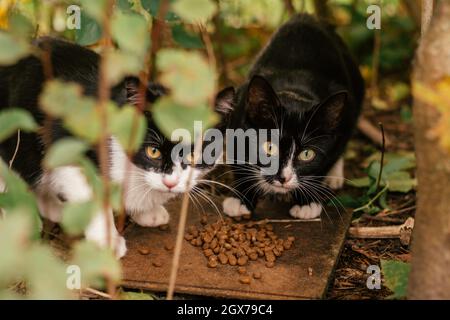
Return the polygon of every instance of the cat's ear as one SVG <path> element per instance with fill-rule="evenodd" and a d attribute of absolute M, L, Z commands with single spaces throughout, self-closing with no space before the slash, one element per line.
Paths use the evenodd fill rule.
<path fill-rule="evenodd" d="M 328 129 L 334 129 L 338 126 L 341 121 L 343 114 L 344 108 L 347 102 L 348 96 L 348 91 L 340 91 L 330 96 L 319 106 L 319 110 L 318 115 L 319 113 L 321 119 L 326 122 Z"/>
<path fill-rule="evenodd" d="M 127 98 L 127 102 L 132 104 L 138 106 L 142 100 L 143 96 L 140 92 L 140 83 L 141 83 L 139 79 L 135 77 L 127 77 L 125 80 L 125 85 Z M 146 101 L 153 103 L 159 98 L 167 93 L 167 89 L 161 85 L 157 83 L 153 82 L 148 82 L 146 88 Z"/>
<path fill-rule="evenodd" d="M 278 108 L 280 104 L 277 96 L 275 92 L 267 80 L 260 76 L 254 75 L 250 81 L 248 86 L 247 97 L 247 113 L 250 119 L 254 120 L 256 122 L 266 122 L 268 121 L 273 122 L 274 110 Z"/>
<path fill-rule="evenodd" d="M 232 112 L 234 107 L 235 89 L 232 87 L 227 87 L 219 92 L 216 96 L 215 101 L 215 108 L 216 112 L 220 114 L 223 117 L 228 117 L 231 113 Z"/>

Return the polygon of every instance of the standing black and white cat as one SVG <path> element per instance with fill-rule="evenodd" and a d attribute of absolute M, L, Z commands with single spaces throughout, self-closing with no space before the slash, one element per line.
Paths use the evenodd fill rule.
<path fill-rule="evenodd" d="M 188 185 L 192 188 L 197 184 L 197 180 L 211 170 L 213 165 L 200 164 L 190 165 L 190 161 L 181 161 L 193 156 L 188 154 L 173 158 L 172 151 L 176 144 L 163 136 L 153 121 L 151 113 L 145 112 L 148 129 L 143 143 L 132 159 L 127 156 L 119 142 L 112 136 L 109 141 L 110 161 L 110 173 L 113 181 L 122 183 L 128 174 L 128 186 L 125 196 L 125 205 L 127 213 L 141 226 L 152 227 L 169 223 L 169 214 L 163 205 L 168 200 L 185 191 Z M 41 167 L 45 149 L 42 138 L 38 133 L 22 133 L 19 147 L 12 167 L 32 186 L 38 197 L 38 203 L 41 214 L 52 221 L 59 222 L 61 218 L 61 211 L 65 202 L 82 202 L 91 199 L 94 195 L 79 167 L 73 166 L 61 167 L 48 172 Z M 12 107 L 21 107 L 30 112 L 39 125 L 43 125 L 44 115 L 38 106 L 38 101 L 44 82 L 43 68 L 40 59 L 32 56 L 19 61 L 16 65 L 0 69 L 0 110 Z M 65 81 L 75 82 L 81 85 L 86 95 L 96 96 L 98 89 L 98 69 L 99 57 L 95 52 L 74 44 L 60 40 L 45 38 L 36 43 L 43 50 L 50 50 L 52 70 L 55 78 Z M 113 223 L 108 226 L 113 243 L 107 245 L 106 240 L 107 231 L 105 215 L 98 211 L 85 231 L 86 238 L 94 241 L 102 246 L 113 246 L 118 257 L 122 257 L 126 252 L 125 240 L 117 231 Z M 139 81 L 134 78 L 128 78 L 111 90 L 111 97 L 120 106 L 126 103 L 136 103 L 141 97 L 137 96 Z M 0 144 L 0 156 L 8 162 L 13 156 L 17 142 L 14 136 Z M 153 102 L 166 91 L 161 86 L 150 84 L 147 91 L 147 100 Z M 68 135 L 60 121 L 55 120 L 52 129 L 52 142 Z M 95 153 L 91 150 L 87 155 L 97 163 Z M 192 176 L 188 174 L 193 169 Z"/>
<path fill-rule="evenodd" d="M 294 17 L 280 28 L 258 57 L 249 75 L 249 81 L 239 88 L 232 104 L 227 105 L 228 109 L 233 108 L 229 127 L 247 129 L 279 129 L 279 144 L 269 141 L 259 141 L 258 146 L 267 154 L 279 159 L 279 170 L 274 174 L 265 175 L 263 163 L 232 165 L 235 178 L 235 186 L 242 198 L 231 197 L 224 200 L 223 205 L 224 212 L 231 217 L 250 213 L 255 207 L 259 197 L 264 194 L 287 194 L 295 201 L 290 210 L 291 217 L 307 219 L 316 218 L 321 214 L 322 204 L 330 193 L 325 184 L 334 189 L 342 187 L 344 180 L 342 154 L 355 126 L 360 111 L 364 93 L 364 83 L 357 66 L 352 60 L 345 45 L 333 30 L 307 15 L 300 15 Z"/>

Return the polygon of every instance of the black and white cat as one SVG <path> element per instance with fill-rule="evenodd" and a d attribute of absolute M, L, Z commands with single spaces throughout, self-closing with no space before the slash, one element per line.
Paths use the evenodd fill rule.
<path fill-rule="evenodd" d="M 119 142 L 112 136 L 109 141 L 110 161 L 110 172 L 113 182 L 122 183 L 128 174 L 128 186 L 125 196 L 125 206 L 127 212 L 135 222 L 142 226 L 151 227 L 167 224 L 169 220 L 169 214 L 163 205 L 166 201 L 187 190 L 187 186 L 194 187 L 199 179 L 212 169 L 214 165 L 200 164 L 191 165 L 182 160 L 193 156 L 188 154 L 172 159 L 172 150 L 176 144 L 163 136 L 153 121 L 151 113 L 145 112 L 148 129 L 143 143 L 132 159 L 127 156 Z M 81 202 L 93 198 L 93 193 L 79 167 L 73 166 L 60 167 L 47 173 L 41 166 L 44 155 L 44 144 L 41 136 L 36 133 L 22 133 L 20 145 L 12 167 L 32 186 L 38 197 L 39 208 L 42 215 L 52 221 L 59 222 L 61 218 L 61 211 L 65 202 Z M 38 107 L 38 98 L 44 82 L 44 76 L 41 61 L 37 58 L 32 56 L 19 61 L 16 65 L 0 69 L 0 110 L 10 107 L 20 107 L 29 111 L 41 126 L 45 116 Z M 64 81 L 76 82 L 81 85 L 86 95 L 96 96 L 98 88 L 98 67 L 99 57 L 95 52 L 74 44 L 60 40 L 45 38 L 38 42 L 41 49 L 50 50 L 52 69 L 55 77 Z M 85 232 L 86 238 L 94 241 L 100 245 L 113 247 L 117 257 L 122 257 L 126 252 L 125 240 L 116 230 L 114 222 L 108 226 L 113 243 L 107 245 L 106 238 L 107 231 L 104 213 L 99 212 L 93 218 Z M 134 103 L 143 97 L 137 96 L 139 81 L 134 78 L 127 78 L 120 84 L 111 89 L 111 97 L 119 105 Z M 0 144 L 0 155 L 6 162 L 12 158 L 16 147 L 16 137 L 12 137 Z M 153 102 L 166 91 L 160 85 L 150 84 L 147 89 L 147 100 Z M 69 135 L 57 119 L 52 126 L 52 142 Z M 95 153 L 91 150 L 87 155 L 97 163 Z M 194 171 L 189 175 L 190 167 Z"/>
<path fill-rule="evenodd" d="M 353 61 L 343 42 L 331 28 L 324 25 L 307 15 L 300 15 L 294 17 L 280 28 L 258 57 L 249 75 L 250 80 L 238 89 L 232 104 L 227 108 L 234 108 L 229 124 L 229 128 L 256 129 L 279 129 L 279 145 L 270 141 L 258 141 L 259 147 L 268 155 L 276 156 L 279 162 L 278 173 L 263 175 L 264 167 L 261 163 L 231 166 L 235 177 L 235 188 L 243 196 L 226 198 L 223 203 L 224 212 L 231 217 L 248 214 L 255 208 L 258 198 L 264 194 L 287 194 L 295 201 L 290 210 L 290 215 L 296 218 L 310 219 L 320 216 L 323 202 L 332 194 L 325 184 L 334 189 L 342 187 L 344 180 L 342 154 L 355 126 L 364 96 L 364 83 L 357 66 Z"/>

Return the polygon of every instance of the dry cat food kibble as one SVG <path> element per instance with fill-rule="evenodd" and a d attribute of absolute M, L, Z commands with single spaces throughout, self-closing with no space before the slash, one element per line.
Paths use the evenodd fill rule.
<path fill-rule="evenodd" d="M 284 251 L 291 248 L 295 239 L 292 235 L 285 239 L 281 239 L 275 234 L 273 226 L 264 221 L 257 222 L 253 221 L 241 222 L 236 222 L 229 218 L 209 224 L 207 222 L 206 218 L 202 216 L 201 223 L 202 227 L 190 226 L 185 235 L 185 240 L 202 250 L 204 256 L 208 259 L 207 266 L 210 268 L 217 268 L 220 264 L 224 265 L 239 266 L 238 272 L 243 276 L 247 273 L 245 266 L 259 259 L 263 260 L 267 268 L 273 268 L 277 259 L 282 255 Z M 252 277 L 240 277 L 240 283 L 250 284 Z M 253 279 L 261 279 L 261 273 L 256 271 L 253 275 Z"/>

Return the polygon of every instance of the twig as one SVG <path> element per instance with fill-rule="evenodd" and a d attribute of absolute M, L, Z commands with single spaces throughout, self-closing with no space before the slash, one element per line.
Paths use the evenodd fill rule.
<path fill-rule="evenodd" d="M 380 167 L 379 174 L 377 179 L 376 188 L 375 190 L 378 190 L 381 182 L 382 173 L 384 164 L 385 145 L 385 141 L 384 128 L 381 122 L 378 123 L 380 124 L 378 124 L 380 128 L 382 137 L 381 154 Z"/>
<path fill-rule="evenodd" d="M 399 238 L 403 245 L 407 245 L 409 244 L 413 228 L 414 228 L 414 218 L 410 217 L 402 224 L 395 226 L 369 227 L 350 227 L 348 232 L 350 237 L 366 239 L 367 238 L 371 239 L 372 238 L 384 239 L 389 238 Z"/>
<path fill-rule="evenodd" d="M 162 39 L 161 35 L 164 28 L 165 22 L 165 17 L 168 11 L 169 7 L 169 0 L 162 0 L 160 2 L 158 14 L 156 18 L 157 19 L 153 19 L 153 23 L 151 37 L 151 52 L 150 63 L 154 65 L 155 61 L 156 55 L 161 45 Z M 150 79 L 154 79 L 156 75 L 156 69 L 151 65 L 150 75 Z"/>
<path fill-rule="evenodd" d="M 189 203 L 189 196 L 190 182 L 192 177 L 193 171 L 193 167 L 191 167 L 188 177 L 186 185 L 186 191 L 183 196 L 179 220 L 176 240 L 169 281 L 167 296 L 167 300 L 172 300 L 174 294 L 177 275 L 179 267 L 179 263 L 185 230 L 188 211 Z M 201 143 L 197 143 L 195 148 L 194 153 L 194 159 L 198 158 L 195 155 L 199 152 L 201 152 Z M 202 135 L 201 135 L 194 140 L 202 140 Z"/>
<path fill-rule="evenodd" d="M 378 80 L 379 66 L 380 60 L 381 38 L 381 34 L 380 30 L 376 29 L 374 31 L 374 39 L 372 63 L 372 68 L 371 89 L 371 98 L 373 99 L 377 97 L 378 97 L 379 93 L 378 86 Z"/>
<path fill-rule="evenodd" d="M 292 0 L 283 0 L 285 8 L 291 17 L 292 16 L 296 14 L 295 6 L 294 8 L 292 1 Z"/>
<path fill-rule="evenodd" d="M 108 299 L 113 299 L 113 297 L 111 295 L 101 291 L 91 288 L 87 287 L 89 288 L 85 288 L 81 290 L 84 291 L 85 291 L 98 296 Z"/>
<path fill-rule="evenodd" d="M 416 206 L 415 205 L 413 206 L 400 209 L 387 212 L 384 214 L 382 215 L 385 216 L 391 215 L 398 214 L 414 210 L 415 208 L 416 210 Z"/>
<path fill-rule="evenodd" d="M 10 161 L 9 162 L 9 168 L 11 169 L 18 152 L 20 145 L 21 137 L 21 133 L 20 128 L 17 133 L 17 140 L 15 150 L 13 155 Z"/>
<path fill-rule="evenodd" d="M 363 134 L 372 141 L 378 145 L 382 146 L 382 141 L 383 139 L 379 129 L 369 121 L 366 117 L 362 116 L 361 116 L 358 121 L 357 126 L 361 133 Z M 385 134 L 385 147 L 387 147 L 392 144 L 391 143 L 391 139 L 387 136 Z"/>
<path fill-rule="evenodd" d="M 106 55 L 108 55 L 111 44 L 111 31 L 110 18 L 112 14 L 114 4 L 114 0 L 108 0 L 106 6 L 106 10 L 103 23 L 103 36 L 105 40 L 103 46 L 99 69 L 98 103 L 97 107 L 100 117 L 100 125 L 101 133 L 97 151 L 99 159 L 102 183 L 104 188 L 102 198 L 103 213 L 105 217 L 106 229 L 106 243 L 112 246 L 112 240 L 111 227 L 114 223 L 110 214 L 110 190 L 109 167 L 109 162 L 108 141 L 109 137 L 108 126 L 108 120 L 107 104 L 110 98 L 110 84 L 107 75 L 107 60 Z M 108 278 L 107 285 L 108 293 L 113 297 L 115 293 L 115 288 Z"/>
<path fill-rule="evenodd" d="M 317 218 L 313 219 L 269 219 L 263 220 L 264 222 L 256 222 L 256 224 L 261 224 L 265 222 L 269 223 L 288 223 L 307 222 L 320 222 L 321 220 L 320 218 Z"/>
<path fill-rule="evenodd" d="M 400 223 L 400 224 L 404 222 L 404 219 L 394 218 L 388 217 L 384 215 L 380 215 L 374 216 L 368 214 L 364 214 L 360 217 L 367 220 L 379 221 L 384 222 L 396 223 Z"/>
<path fill-rule="evenodd" d="M 388 184 L 386 183 L 385 187 L 379 192 L 371 199 L 364 205 L 360 207 L 353 210 L 353 213 L 355 213 L 363 210 L 370 207 L 385 191 L 387 191 L 388 187 Z"/>
<path fill-rule="evenodd" d="M 133 117 L 130 138 L 128 144 L 132 145 L 136 138 L 138 126 L 139 116 L 142 115 L 145 110 L 147 103 L 147 94 L 146 94 L 148 82 L 154 62 L 151 58 L 156 55 L 158 49 L 154 49 L 153 44 L 145 55 L 144 70 L 139 75 L 139 81 L 138 94 L 139 96 L 137 108 L 138 112 L 135 113 Z M 118 218 L 118 223 L 117 227 L 119 232 L 122 233 L 124 229 L 126 220 L 125 207 L 125 200 L 129 185 L 131 165 L 132 165 L 131 161 L 127 161 L 125 164 L 125 173 L 121 193 L 121 200 Z M 158 16 L 162 19 L 166 14 L 167 6 L 163 4 Z M 153 32 L 160 32 L 161 29 L 157 29 L 153 28 L 150 36 L 150 40 L 158 38 L 159 39 L 160 35 L 154 35 Z M 127 153 L 128 159 L 134 155 L 131 147 Z"/>

